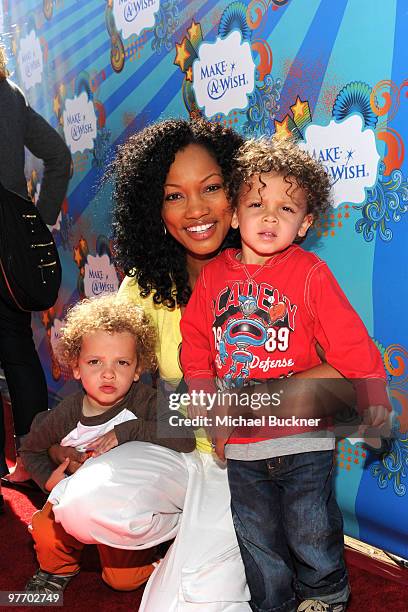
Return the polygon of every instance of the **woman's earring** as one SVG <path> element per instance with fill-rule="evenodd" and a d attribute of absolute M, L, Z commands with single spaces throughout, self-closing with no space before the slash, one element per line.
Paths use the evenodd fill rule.
<path fill-rule="evenodd" d="M 164 235 L 165 237 L 167 233 L 167 229 L 162 219 L 162 223 Z"/>

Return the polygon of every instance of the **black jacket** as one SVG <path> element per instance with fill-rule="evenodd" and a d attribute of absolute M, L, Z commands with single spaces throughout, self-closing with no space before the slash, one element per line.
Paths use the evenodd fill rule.
<path fill-rule="evenodd" d="M 10 79 L 0 80 L 0 182 L 7 189 L 25 198 L 28 196 L 24 168 L 25 155 L 24 150 L 24 145 L 37 157 L 44 161 L 44 170 L 39 199 L 37 205 L 41 215 L 47 225 L 53 225 L 57 219 L 70 177 L 71 165 L 71 156 L 68 148 L 63 140 L 47 121 L 30 107 L 22 91 Z"/>

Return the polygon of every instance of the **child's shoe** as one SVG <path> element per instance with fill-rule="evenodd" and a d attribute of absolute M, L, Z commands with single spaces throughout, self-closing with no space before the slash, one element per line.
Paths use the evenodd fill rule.
<path fill-rule="evenodd" d="M 71 574 L 61 575 L 45 572 L 40 569 L 39 568 L 25 586 L 25 592 L 43 593 L 50 594 L 64 591 L 64 590 L 70 581 L 78 572 Z"/>
<path fill-rule="evenodd" d="M 297 612 L 345 612 L 347 605 L 345 602 L 339 603 L 332 603 L 330 604 L 320 600 L 313 599 L 309 599 L 302 602 L 297 609 Z"/>

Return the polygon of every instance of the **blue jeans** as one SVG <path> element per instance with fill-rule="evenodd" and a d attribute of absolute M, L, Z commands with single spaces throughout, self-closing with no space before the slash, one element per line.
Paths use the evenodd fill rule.
<path fill-rule="evenodd" d="M 252 461 L 228 460 L 228 474 L 231 493 L 231 507 L 234 524 L 244 564 L 251 597 L 251 609 L 256 612 L 291 612 L 296 609 L 296 600 L 321 599 L 327 603 L 347 602 L 349 593 L 348 578 L 343 556 L 343 520 L 333 492 L 333 451 L 318 451 Z"/>

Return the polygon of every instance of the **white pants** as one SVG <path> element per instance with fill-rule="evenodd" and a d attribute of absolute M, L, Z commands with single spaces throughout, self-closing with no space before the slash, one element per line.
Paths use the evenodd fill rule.
<path fill-rule="evenodd" d="M 80 470 L 59 489 L 53 489 L 52 496 L 55 517 L 71 535 L 86 543 L 101 543 L 118 548 L 137 549 L 148 548 L 176 536 L 175 541 L 149 580 L 141 603 L 140 612 L 249 612 L 249 592 L 246 584 L 244 570 L 232 522 L 226 467 L 215 460 L 213 455 L 200 453 L 181 454 L 159 446 L 140 442 L 132 442 L 120 446 L 97 458 L 88 460 Z"/>

